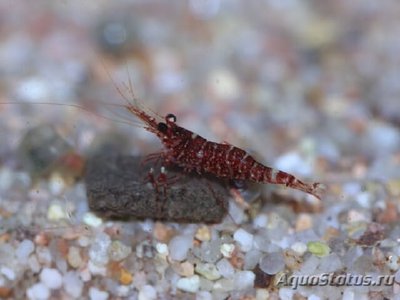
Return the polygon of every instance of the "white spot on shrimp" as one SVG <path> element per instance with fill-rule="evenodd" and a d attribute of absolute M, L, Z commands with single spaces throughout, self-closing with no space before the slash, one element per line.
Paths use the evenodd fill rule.
<path fill-rule="evenodd" d="M 257 165 L 258 164 L 254 161 L 249 171 L 250 175 L 251 180 L 252 179 L 255 179 L 254 169 Z"/>
<path fill-rule="evenodd" d="M 192 133 L 192 134 L 191 138 L 194 139 L 198 136 L 196 133 Z"/>
<path fill-rule="evenodd" d="M 276 169 L 272 169 L 271 174 L 271 181 L 274 182 L 276 181 L 277 176 L 279 172 L 280 171 Z"/>
<path fill-rule="evenodd" d="M 201 150 L 199 151 L 198 151 L 196 155 L 198 158 L 202 158 L 204 156 L 204 152 Z"/>
<path fill-rule="evenodd" d="M 234 146 L 230 146 L 229 150 L 226 152 L 225 160 L 226 159 L 228 161 L 229 161 L 229 157 L 230 153 L 234 148 Z"/>

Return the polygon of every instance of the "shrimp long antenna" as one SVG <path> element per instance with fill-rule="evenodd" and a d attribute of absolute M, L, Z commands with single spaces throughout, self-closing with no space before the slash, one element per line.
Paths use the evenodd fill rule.
<path fill-rule="evenodd" d="M 135 96 L 133 85 L 130 72 L 128 66 L 127 68 L 128 83 L 122 81 L 122 85 L 127 92 L 128 92 L 130 97 L 127 96 L 125 92 L 122 91 L 120 85 L 116 83 L 114 79 L 111 75 L 107 67 L 104 62 L 103 60 L 102 62 L 103 68 L 107 75 L 110 81 L 111 81 L 121 98 L 125 101 L 126 105 L 120 105 L 122 106 L 130 111 L 132 111 L 129 109 L 133 107 L 137 108 L 135 110 L 139 109 L 141 111 L 146 112 L 144 111 L 149 111 L 152 115 L 159 119 L 163 120 L 163 117 L 159 115 L 159 114 L 148 108 L 143 106 L 138 100 Z M 129 65 L 128 64 L 124 64 L 127 66 Z"/>
<path fill-rule="evenodd" d="M 125 120 L 119 120 L 108 117 L 97 113 L 81 105 L 72 103 L 68 104 L 67 103 L 47 102 L 0 102 L 0 104 L 7 105 L 13 105 L 17 104 L 28 105 L 34 104 L 45 105 L 64 106 L 69 107 L 73 107 L 83 111 L 85 111 L 97 117 L 114 122 L 122 124 L 124 124 L 132 126 L 138 126 L 138 124 Z M 103 105 L 107 105 L 121 107 L 125 107 L 124 105 L 111 103 L 102 103 Z"/>

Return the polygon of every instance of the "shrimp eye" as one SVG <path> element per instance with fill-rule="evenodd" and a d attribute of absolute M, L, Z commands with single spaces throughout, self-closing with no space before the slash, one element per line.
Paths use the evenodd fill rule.
<path fill-rule="evenodd" d="M 170 115 L 169 113 L 166 117 L 166 121 L 169 122 L 175 123 L 177 119 L 175 115 L 170 113 Z"/>
<path fill-rule="evenodd" d="M 161 122 L 159 122 L 157 127 L 158 131 L 159 131 L 165 134 L 167 132 L 168 128 L 168 127 L 165 123 Z"/>

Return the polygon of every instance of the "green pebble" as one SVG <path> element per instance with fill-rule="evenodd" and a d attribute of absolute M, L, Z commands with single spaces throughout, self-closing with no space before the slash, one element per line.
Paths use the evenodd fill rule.
<path fill-rule="evenodd" d="M 330 249 L 328 245 L 326 243 L 317 241 L 315 242 L 308 242 L 307 245 L 308 251 L 310 252 L 316 256 L 321 257 L 323 257 L 329 254 L 330 253 Z"/>

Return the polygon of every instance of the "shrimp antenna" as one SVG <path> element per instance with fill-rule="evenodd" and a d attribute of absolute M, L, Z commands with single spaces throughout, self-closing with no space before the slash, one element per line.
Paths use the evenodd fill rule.
<path fill-rule="evenodd" d="M 141 103 L 135 95 L 132 80 L 132 78 L 129 67 L 128 68 L 128 63 L 124 64 L 126 65 L 126 70 L 128 78 L 128 82 L 123 82 L 121 83 L 123 87 L 128 93 L 130 97 L 127 96 L 125 92 L 123 92 L 119 84 L 117 84 L 113 77 L 111 75 L 107 67 L 104 63 L 102 60 L 102 64 L 105 71 L 109 79 L 113 84 L 116 90 L 120 96 L 126 103 L 126 105 L 119 105 L 129 110 L 129 108 L 133 107 L 138 108 L 142 111 L 149 111 L 152 115 L 158 119 L 163 119 L 163 117 L 158 114 L 157 113 L 141 104 Z"/>
<path fill-rule="evenodd" d="M 66 104 L 68 103 L 47 102 L 0 102 L 0 104 L 9 105 L 21 104 L 30 105 L 30 104 L 49 105 L 60 106 L 73 107 L 80 110 L 87 112 L 99 118 L 111 121 L 112 122 L 129 125 L 132 126 L 138 126 L 138 124 L 133 122 L 126 119 L 119 120 L 108 117 L 97 113 L 83 106 L 78 104 L 72 103 Z M 115 106 L 120 107 L 124 105 L 109 103 L 101 103 L 102 105 Z"/>

